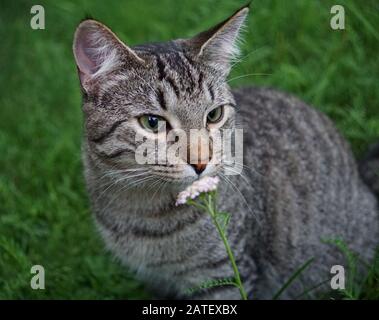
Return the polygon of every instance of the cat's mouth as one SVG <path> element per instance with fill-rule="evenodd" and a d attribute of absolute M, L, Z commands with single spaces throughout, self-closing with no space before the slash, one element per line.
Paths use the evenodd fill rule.
<path fill-rule="evenodd" d="M 195 166 L 187 164 L 183 166 L 178 167 L 160 166 L 154 166 L 151 170 L 152 175 L 156 176 L 157 178 L 162 180 L 168 183 L 183 185 L 190 184 L 197 180 L 198 180 L 207 176 L 214 177 L 212 176 L 217 176 L 221 168 L 221 164 L 209 164 L 205 165 L 200 169 Z"/>

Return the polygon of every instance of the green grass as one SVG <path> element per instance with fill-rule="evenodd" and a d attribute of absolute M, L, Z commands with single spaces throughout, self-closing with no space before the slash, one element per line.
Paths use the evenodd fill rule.
<path fill-rule="evenodd" d="M 369 262 L 362 260 L 358 253 L 351 250 L 348 245 L 342 239 L 334 239 L 325 241 L 325 242 L 338 248 L 343 254 L 347 262 L 346 271 L 347 269 L 345 289 L 334 292 L 324 293 L 325 298 L 334 297 L 338 299 L 355 300 L 363 299 L 379 300 L 379 245 L 376 249 L 374 258 L 372 262 Z"/>
<path fill-rule="evenodd" d="M 73 32 L 79 21 L 89 14 L 108 25 L 127 43 L 131 45 L 153 40 L 157 41 L 189 36 L 218 22 L 244 3 L 244 1 L 216 0 L 106 1 L 102 0 L 60 1 L 38 1 L 46 10 L 46 30 L 33 31 L 30 27 L 30 8 L 36 1 L 18 1 L 4 0 L 0 9 L 0 169 L 0 299 L 19 298 L 142 298 L 150 296 L 138 282 L 106 252 L 93 224 L 84 187 L 80 154 L 82 123 L 80 91 L 71 50 Z M 242 62 L 235 67 L 231 77 L 254 73 L 267 75 L 248 76 L 230 82 L 234 86 L 252 84 L 276 87 L 297 95 L 328 114 L 351 143 L 357 155 L 361 155 L 370 143 L 375 142 L 379 136 L 379 59 L 379 9 L 377 1 L 339 1 L 346 9 L 346 31 L 332 31 L 329 25 L 330 8 L 336 1 L 298 0 L 289 1 L 273 0 L 254 0 L 244 44 Z M 46 271 L 46 290 L 34 291 L 30 289 L 30 267 L 35 264 L 42 264 Z M 375 281 L 371 282 L 362 296 L 366 298 L 374 297 Z"/>

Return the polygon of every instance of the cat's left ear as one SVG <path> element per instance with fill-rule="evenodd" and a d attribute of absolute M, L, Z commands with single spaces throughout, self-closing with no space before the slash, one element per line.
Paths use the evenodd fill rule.
<path fill-rule="evenodd" d="M 239 53 L 238 41 L 241 30 L 243 27 L 244 23 L 249 11 L 249 6 L 244 6 L 227 19 L 210 29 L 199 34 L 192 38 L 184 41 L 194 53 L 196 57 L 214 66 L 219 69 L 224 73 L 229 73 L 231 64 L 231 61 L 238 57 Z"/>

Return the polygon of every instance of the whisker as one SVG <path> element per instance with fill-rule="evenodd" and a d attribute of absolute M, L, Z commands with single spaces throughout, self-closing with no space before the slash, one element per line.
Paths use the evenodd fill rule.
<path fill-rule="evenodd" d="M 248 180 L 246 176 L 242 173 L 244 172 L 240 172 L 231 167 L 226 167 L 226 169 L 231 171 L 235 173 L 240 176 L 249 188 L 251 188 L 251 190 L 254 190 L 253 186 L 251 184 Z M 225 168 L 224 169 L 225 171 Z"/>
<path fill-rule="evenodd" d="M 250 171 L 255 174 L 256 174 L 265 179 L 268 178 L 265 176 L 260 172 L 254 168 L 247 166 L 240 162 L 236 162 L 228 161 L 224 159 L 222 159 L 223 163 L 227 165 L 228 166 L 232 165 L 231 164 L 238 167 L 239 168 L 246 169 Z"/>
<path fill-rule="evenodd" d="M 261 47 L 251 51 L 247 54 L 242 57 L 237 59 L 236 62 L 231 65 L 231 68 L 235 68 L 233 67 L 238 64 L 243 62 L 246 58 L 255 53 L 256 53 L 261 50 L 267 47 L 264 46 L 262 47 Z"/>
<path fill-rule="evenodd" d="M 273 74 L 259 73 L 249 73 L 251 74 L 247 74 L 234 77 L 226 81 L 228 83 L 235 80 L 247 77 L 254 76 L 268 76 Z"/>
<path fill-rule="evenodd" d="M 108 209 L 111 204 L 115 202 L 115 200 L 119 197 L 122 192 L 124 192 L 132 187 L 136 187 L 148 181 L 153 178 L 152 176 L 148 176 L 138 180 L 137 182 L 132 185 L 134 186 L 128 185 L 127 185 L 122 188 L 117 191 L 119 192 L 115 192 L 115 196 L 110 199 L 106 205 L 102 210 L 102 212 L 104 212 Z"/>
<path fill-rule="evenodd" d="M 158 178 L 158 184 L 157 188 L 153 194 L 152 196 L 152 200 L 154 200 L 155 197 L 158 193 L 158 191 L 162 190 L 164 185 L 165 186 L 168 182 L 168 180 L 165 180 L 161 178 Z M 161 204 L 161 199 L 160 202 Z"/>
<path fill-rule="evenodd" d="M 133 174 L 127 174 L 124 176 L 114 181 L 109 184 L 104 184 L 106 187 L 99 195 L 95 200 L 96 201 L 100 199 L 108 190 L 118 184 L 127 180 L 142 176 L 143 176 L 149 173 L 149 172 L 144 171 L 146 172 L 140 172 L 136 174 L 132 175 Z"/>
<path fill-rule="evenodd" d="M 222 179 L 224 179 L 225 182 L 231 185 L 234 190 L 237 191 L 240 196 L 244 202 L 246 206 L 250 212 L 255 218 L 258 224 L 261 225 L 261 223 L 258 218 L 254 211 L 251 208 L 248 203 L 246 199 L 238 187 L 229 179 L 221 172 L 220 171 L 220 175 Z"/>

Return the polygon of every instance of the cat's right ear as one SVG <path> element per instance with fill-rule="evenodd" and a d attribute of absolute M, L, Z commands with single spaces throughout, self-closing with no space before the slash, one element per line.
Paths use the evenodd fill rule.
<path fill-rule="evenodd" d="M 85 20 L 79 24 L 75 33 L 73 47 L 73 51 L 77 66 L 80 80 L 82 87 L 86 92 L 90 91 L 92 85 L 102 76 L 115 70 L 125 64 L 141 63 L 144 64 L 144 60 L 139 57 L 132 49 L 127 46 L 108 28 L 104 25 L 94 20 Z"/>

